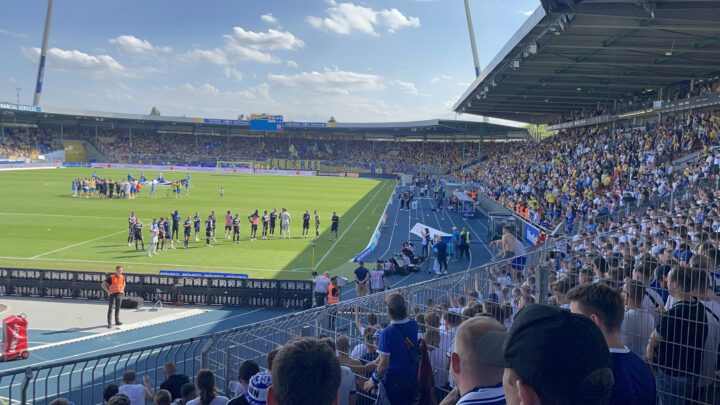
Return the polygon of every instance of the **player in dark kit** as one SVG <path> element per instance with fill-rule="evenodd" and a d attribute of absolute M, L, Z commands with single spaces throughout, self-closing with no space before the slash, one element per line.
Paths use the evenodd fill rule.
<path fill-rule="evenodd" d="M 165 240 L 167 236 L 165 227 L 164 226 L 165 219 L 164 217 L 160 217 L 158 223 L 157 222 L 158 234 L 158 242 L 159 246 L 158 249 L 161 250 L 166 250 L 165 247 Z"/>
<path fill-rule="evenodd" d="M 134 232 L 133 236 L 135 243 L 136 251 L 138 251 L 138 241 L 140 242 L 143 253 L 144 251 L 144 242 L 142 232 L 143 228 L 143 224 L 138 217 L 135 222 L 133 226 L 133 230 Z"/>
<path fill-rule="evenodd" d="M 339 218 L 336 214 L 336 212 L 333 212 L 331 227 L 331 233 L 334 234 L 335 239 L 337 239 L 337 236 L 339 224 Z"/>
<path fill-rule="evenodd" d="M 260 218 L 258 210 L 255 210 L 255 212 L 248 216 L 249 222 L 250 220 L 251 226 L 250 239 L 251 241 L 256 240 L 256 236 L 258 227 L 258 225 Z"/>
<path fill-rule="evenodd" d="M 205 222 L 206 234 L 206 246 L 209 247 L 213 247 L 210 245 L 210 241 L 213 235 L 213 219 L 211 214 Z"/>
<path fill-rule="evenodd" d="M 179 224 L 181 220 L 181 216 L 176 209 L 172 215 L 172 230 L 171 239 L 173 240 L 177 240 L 179 243 Z"/>
<path fill-rule="evenodd" d="M 209 219 L 211 219 L 211 230 L 213 241 L 217 241 L 215 235 L 216 237 L 216 218 L 217 220 L 214 210 L 212 210 Z"/>
<path fill-rule="evenodd" d="M 188 216 L 183 225 L 184 229 L 184 246 L 187 250 L 189 243 L 189 239 L 191 235 L 193 223 L 190 216 Z"/>
<path fill-rule="evenodd" d="M 171 237 L 170 219 L 166 217 L 162 224 L 163 229 L 164 227 L 165 233 L 165 240 L 163 243 L 163 250 L 164 250 L 168 249 L 165 247 L 165 241 L 169 241 L 171 249 L 175 249 L 174 245 L 174 241 Z"/>
<path fill-rule="evenodd" d="M 270 218 L 266 209 L 261 219 L 262 223 L 262 239 L 267 239 L 267 236 Z"/>
<path fill-rule="evenodd" d="M 201 219 L 198 212 L 197 211 L 195 215 L 193 218 L 194 231 L 195 237 L 195 241 L 198 242 L 199 240 L 198 234 L 200 233 L 201 223 Z"/>
<path fill-rule="evenodd" d="M 316 234 L 316 238 L 319 237 L 319 233 L 320 219 L 319 215 L 315 209 L 314 214 L 314 218 Z"/>
<path fill-rule="evenodd" d="M 234 217 L 233 219 L 232 217 L 232 230 L 233 232 L 232 239 L 235 244 L 239 244 L 240 242 L 240 220 L 238 214 L 236 213 Z"/>
<path fill-rule="evenodd" d="M 274 234 L 276 226 L 276 222 L 278 217 L 278 213 L 276 208 L 270 213 L 270 217 L 269 224 L 270 230 L 269 234 L 274 237 Z"/>
<path fill-rule="evenodd" d="M 309 232 L 310 222 L 311 217 L 308 210 L 307 209 L 303 215 L 302 232 L 302 236 L 303 238 L 307 238 Z"/>

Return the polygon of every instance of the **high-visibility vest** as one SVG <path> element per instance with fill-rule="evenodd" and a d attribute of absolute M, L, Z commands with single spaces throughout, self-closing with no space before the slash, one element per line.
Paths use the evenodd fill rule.
<path fill-rule="evenodd" d="M 109 289 L 110 294 L 123 294 L 125 287 L 125 279 L 124 275 L 118 275 L 114 274 L 110 276 L 111 282 L 108 289 Z"/>
<path fill-rule="evenodd" d="M 327 301 L 328 305 L 338 304 L 340 300 L 339 288 L 338 286 L 331 283 L 328 288 L 328 296 Z"/>

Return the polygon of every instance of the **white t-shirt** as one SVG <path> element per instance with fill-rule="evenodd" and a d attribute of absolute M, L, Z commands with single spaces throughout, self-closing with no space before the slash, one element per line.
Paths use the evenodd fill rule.
<path fill-rule="evenodd" d="M 349 401 L 350 395 L 356 393 L 356 381 L 355 376 L 352 372 L 350 368 L 346 366 L 341 366 L 341 380 L 340 385 L 338 389 L 338 405 L 348 405 Z"/>
<path fill-rule="evenodd" d="M 446 363 L 446 353 L 438 348 L 435 348 L 431 351 L 429 351 L 429 358 L 433 372 L 434 377 L 434 381 L 435 387 L 441 388 L 445 386 L 448 382 L 448 370 L 445 369 Z"/>
<path fill-rule="evenodd" d="M 222 396 L 217 396 L 211 401 L 209 405 L 226 405 L 229 401 L 230 400 L 226 397 Z M 188 402 L 187 405 L 200 405 L 200 400 L 201 399 L 197 398 Z"/>
<path fill-rule="evenodd" d="M 361 357 L 367 353 L 367 348 L 364 343 L 363 343 L 356 345 L 352 350 L 349 356 L 353 359 L 359 360 Z"/>
<path fill-rule="evenodd" d="M 643 300 L 642 305 L 643 309 L 647 310 L 653 317 L 656 324 L 659 322 L 659 314 L 656 309 L 665 305 L 662 296 L 658 292 L 651 288 L 645 288 Z"/>
<path fill-rule="evenodd" d="M 644 360 L 646 356 L 646 350 L 649 338 L 656 325 L 654 313 L 658 313 L 653 310 L 639 309 L 629 309 L 625 314 L 621 328 L 621 335 L 622 343 L 640 358 Z"/>
<path fill-rule="evenodd" d="M 129 398 L 132 405 L 146 405 L 145 394 L 145 389 L 144 385 L 140 384 L 124 384 L 119 387 L 119 393 L 125 394 Z"/>
<path fill-rule="evenodd" d="M 282 226 L 286 226 L 289 225 L 290 217 L 290 216 L 289 212 L 283 212 L 280 214 L 281 224 Z"/>

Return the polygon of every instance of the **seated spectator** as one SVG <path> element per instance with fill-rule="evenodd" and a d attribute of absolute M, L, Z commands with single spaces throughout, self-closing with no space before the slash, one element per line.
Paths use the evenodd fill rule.
<path fill-rule="evenodd" d="M 228 398 L 217 394 L 217 389 L 215 385 L 215 377 L 212 371 L 207 369 L 203 369 L 198 372 L 196 379 L 196 385 L 199 396 L 197 398 L 190 401 L 187 405 L 225 405 L 229 402 Z"/>
<path fill-rule="evenodd" d="M 255 360 L 249 359 L 244 361 L 239 365 L 238 376 L 238 388 L 235 393 L 236 397 L 229 401 L 229 405 L 239 405 L 247 403 L 244 396 L 250 380 L 254 375 L 260 372 L 260 368 L 258 364 Z"/>
<path fill-rule="evenodd" d="M 132 405 L 145 405 L 146 402 L 153 401 L 154 397 L 154 393 L 150 385 L 149 377 L 145 375 L 143 380 L 144 384 L 136 384 L 136 372 L 132 370 L 124 372 L 122 379 L 122 383 L 119 388 L 119 393 L 126 395 L 129 399 Z"/>
<path fill-rule="evenodd" d="M 173 405 L 187 405 L 191 401 L 196 398 L 196 389 L 194 383 L 185 383 L 181 388 L 181 398 L 177 399 L 173 402 Z"/>
<path fill-rule="evenodd" d="M 487 333 L 491 331 L 505 332 L 505 327 L 493 318 L 481 316 L 469 319 L 460 324 L 457 331 L 454 351 L 451 355 L 451 373 L 461 396 L 456 405 L 485 404 L 502 405 L 506 403 L 502 385 L 503 367 L 488 365 L 478 358 L 477 351 L 482 338 Z"/>
<path fill-rule="evenodd" d="M 534 304 L 525 308 L 518 313 L 509 332 L 490 331 L 485 334 L 478 345 L 478 361 L 491 366 L 504 367 L 503 384 L 506 400 L 509 405 L 532 404 L 574 405 L 608 405 L 613 385 L 612 361 L 608 347 L 599 329 L 585 316 L 573 314 L 566 310 L 542 304 Z"/>
<path fill-rule="evenodd" d="M 308 404 L 321 405 L 331 405 L 336 401 L 341 379 L 340 364 L 335 354 L 328 344 L 312 339 L 298 339 L 283 346 L 279 349 L 273 363 L 272 376 L 272 384 L 267 397 L 269 405 L 304 405 Z"/>
<path fill-rule="evenodd" d="M 613 361 L 614 384 L 610 400 L 610 404 L 623 404 L 654 405 L 656 397 L 654 380 L 650 369 L 644 361 L 623 344 L 621 335 L 624 307 L 620 294 L 610 287 L 600 283 L 580 285 L 571 289 L 567 296 L 570 303 L 571 312 L 587 316 L 596 324 L 602 333 L 609 348 Z"/>
<path fill-rule="evenodd" d="M 159 390 L 155 392 L 153 405 L 171 405 L 172 400 L 172 396 L 170 392 L 167 390 L 163 389 L 159 389 Z"/>
<path fill-rule="evenodd" d="M 104 388 L 103 393 L 103 399 L 106 404 L 108 402 L 110 398 L 119 393 L 119 387 L 115 384 L 110 384 Z"/>
<path fill-rule="evenodd" d="M 175 363 L 169 362 L 164 365 L 163 369 L 165 380 L 161 383 L 160 388 L 166 390 L 170 392 L 173 400 L 181 397 L 180 388 L 185 384 L 190 382 L 189 377 L 183 374 L 177 374 Z"/>

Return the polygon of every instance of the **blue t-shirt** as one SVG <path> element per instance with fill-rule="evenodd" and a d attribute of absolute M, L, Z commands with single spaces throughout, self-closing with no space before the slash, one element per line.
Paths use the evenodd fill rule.
<path fill-rule="evenodd" d="M 613 361 L 613 371 L 615 380 L 609 404 L 621 404 L 654 405 L 656 396 L 655 382 L 649 366 L 629 349 L 610 349 Z"/>
<path fill-rule="evenodd" d="M 417 368 L 412 359 L 412 354 L 405 344 L 405 335 L 411 340 L 413 345 L 417 348 L 418 325 L 414 319 L 408 318 L 402 321 L 392 321 L 390 326 L 383 329 L 380 334 L 378 348 L 377 352 L 381 355 L 386 355 L 391 357 L 387 374 L 408 374 L 417 375 Z"/>

